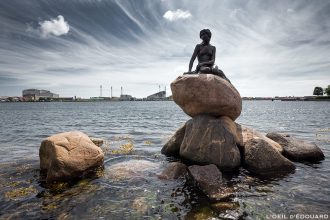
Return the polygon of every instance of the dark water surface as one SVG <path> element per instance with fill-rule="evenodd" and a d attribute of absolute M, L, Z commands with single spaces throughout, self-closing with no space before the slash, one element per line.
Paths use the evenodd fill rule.
<path fill-rule="evenodd" d="M 327 158 L 319 164 L 295 163 L 297 168 L 295 173 L 280 177 L 264 179 L 253 176 L 242 168 L 239 173 L 226 178 L 228 185 L 234 189 L 236 195 L 228 201 L 226 208 L 215 208 L 197 188 L 183 180 L 175 181 L 163 181 L 158 179 L 156 174 L 160 172 L 168 162 L 167 158 L 160 154 L 161 149 L 168 139 L 188 118 L 174 102 L 116 102 L 82 103 L 0 103 L 0 219 L 34 219 L 47 218 L 70 219 L 203 219 L 211 218 L 230 219 L 260 219 L 275 218 L 274 214 L 280 215 L 301 214 L 330 214 L 330 102 L 298 102 L 244 101 L 243 110 L 238 122 L 264 132 L 276 131 L 289 133 L 307 140 L 316 142 Z M 64 183 L 48 186 L 39 181 L 39 163 L 38 152 L 41 141 L 50 135 L 71 130 L 80 130 L 92 137 L 98 137 L 107 141 L 102 147 L 105 152 L 105 167 L 94 176 L 74 183 Z M 131 166 L 137 166 L 141 175 L 134 178 L 128 178 L 119 174 L 114 177 L 109 174 L 114 165 L 126 162 Z M 133 147 L 133 151 L 128 153 L 113 154 L 113 150 L 127 144 Z"/>

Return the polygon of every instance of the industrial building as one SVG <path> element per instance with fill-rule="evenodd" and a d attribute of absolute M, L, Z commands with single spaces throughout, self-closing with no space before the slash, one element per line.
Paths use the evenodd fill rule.
<path fill-rule="evenodd" d="M 147 96 L 147 100 L 162 100 L 166 99 L 166 91 L 162 91 L 158 92 L 149 96 Z"/>
<path fill-rule="evenodd" d="M 24 101 L 38 101 L 42 99 L 46 99 L 59 98 L 59 95 L 57 94 L 55 94 L 47 90 L 29 89 L 25 89 L 27 90 L 23 90 L 23 97 Z"/>
<path fill-rule="evenodd" d="M 122 94 L 119 99 L 121 101 L 133 101 L 136 99 L 130 95 L 124 94 Z"/>

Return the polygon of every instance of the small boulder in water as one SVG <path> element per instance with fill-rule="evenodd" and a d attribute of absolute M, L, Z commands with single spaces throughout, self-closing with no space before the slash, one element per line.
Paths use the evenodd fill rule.
<path fill-rule="evenodd" d="M 46 180 L 47 182 L 58 181 L 64 181 L 81 177 L 84 173 L 92 168 L 98 167 L 103 165 L 104 158 L 104 154 L 102 150 L 91 141 L 89 137 L 85 134 L 81 132 L 77 131 L 61 133 L 51 136 L 46 139 L 42 141 L 39 151 L 40 163 L 40 167 L 41 171 L 45 171 L 47 173 Z"/>
<path fill-rule="evenodd" d="M 302 161 L 317 162 L 324 159 L 325 158 L 323 153 L 319 147 L 314 143 L 307 142 L 307 141 L 292 137 L 289 135 L 277 133 L 268 133 L 266 136 L 271 139 L 280 144 L 283 148 L 283 155 L 289 159 L 295 161 Z"/>
<path fill-rule="evenodd" d="M 209 198 L 213 200 L 219 200 L 227 198 L 232 195 L 232 192 L 229 192 L 223 185 L 222 179 L 222 175 L 218 168 L 214 164 L 210 164 L 210 165 L 201 166 L 197 165 L 193 165 L 188 167 L 190 173 L 193 178 L 197 183 L 199 187 L 208 197 Z"/>

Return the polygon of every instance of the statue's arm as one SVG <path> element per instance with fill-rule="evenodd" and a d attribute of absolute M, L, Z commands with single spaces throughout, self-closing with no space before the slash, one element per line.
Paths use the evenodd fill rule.
<path fill-rule="evenodd" d="M 191 72 L 193 65 L 195 59 L 196 59 L 199 49 L 199 45 L 196 45 L 195 49 L 194 50 L 193 54 L 190 60 L 189 67 L 189 72 Z"/>

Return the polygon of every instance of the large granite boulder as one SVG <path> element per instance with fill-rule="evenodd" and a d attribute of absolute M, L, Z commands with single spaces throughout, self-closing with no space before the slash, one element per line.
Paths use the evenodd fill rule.
<path fill-rule="evenodd" d="M 236 134 L 237 143 L 242 150 L 242 148 L 244 149 L 245 144 L 250 140 L 254 138 L 260 138 L 264 140 L 274 149 L 281 153 L 283 152 L 283 150 L 282 146 L 278 143 L 267 137 L 263 134 L 259 132 L 254 129 L 236 123 L 236 132 L 233 134 Z"/>
<path fill-rule="evenodd" d="M 324 155 L 320 148 L 314 143 L 306 142 L 308 141 L 298 139 L 286 134 L 272 133 L 268 133 L 266 136 L 271 139 L 280 144 L 283 148 L 283 155 L 289 159 L 295 161 L 303 161 L 316 162 L 324 159 Z"/>
<path fill-rule="evenodd" d="M 183 125 L 183 126 L 176 131 L 176 132 L 170 139 L 163 147 L 161 151 L 161 153 L 167 156 L 179 156 L 180 147 L 182 143 L 184 137 L 186 125 Z"/>
<path fill-rule="evenodd" d="M 191 75 L 183 75 L 178 77 L 175 81 L 171 83 L 171 88 L 173 96 L 173 100 L 182 108 L 185 113 L 192 117 L 201 114 L 207 114 L 215 116 L 227 116 L 234 120 L 239 117 L 242 109 L 242 101 L 239 93 L 231 83 L 220 77 L 210 74 L 193 74 Z"/>
<path fill-rule="evenodd" d="M 184 138 L 180 148 L 180 156 L 185 159 L 192 162 L 199 164 L 214 164 L 218 166 L 222 171 L 231 171 L 239 167 L 240 163 L 240 153 L 238 148 L 234 137 L 230 130 L 225 123 L 221 123 L 221 119 L 212 116 L 206 115 L 199 115 L 191 119 L 186 123 L 186 126 Z"/>
<path fill-rule="evenodd" d="M 240 136 L 236 133 L 238 132 L 237 126 L 237 122 L 236 124 L 232 119 L 227 116 L 221 116 L 223 117 L 219 117 L 220 124 L 223 124 L 227 131 L 229 131 L 233 136 L 235 140 L 235 141 L 237 144 L 240 143 L 240 138 L 239 140 Z"/>
<path fill-rule="evenodd" d="M 102 150 L 91 141 L 89 137 L 85 134 L 76 130 L 71 132 L 61 133 L 51 136 L 46 139 L 42 141 L 39 151 L 40 163 L 40 167 L 41 171 L 45 171 L 47 173 L 46 180 L 47 182 L 56 181 L 63 181 L 78 178 L 84 174 L 84 173 L 92 168 L 98 167 L 103 165 L 104 158 L 104 154 Z"/>
<path fill-rule="evenodd" d="M 265 174 L 283 172 L 290 172 L 295 169 L 295 165 L 276 150 L 267 142 L 261 138 L 256 137 L 251 139 L 245 143 L 244 148 L 243 164 L 247 170 L 253 173 L 264 175 Z"/>

